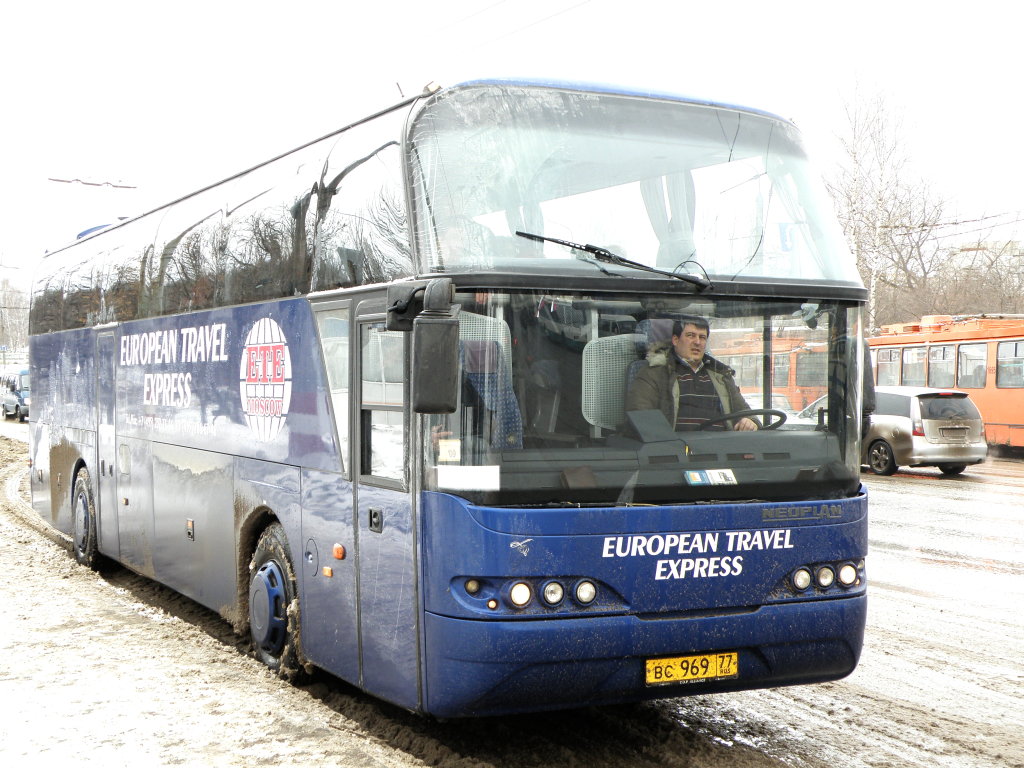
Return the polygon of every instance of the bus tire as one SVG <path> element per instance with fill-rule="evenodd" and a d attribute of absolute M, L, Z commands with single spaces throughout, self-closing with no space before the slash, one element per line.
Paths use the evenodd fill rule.
<path fill-rule="evenodd" d="M 293 680 L 300 676 L 301 669 L 297 641 L 299 634 L 299 616 L 294 568 L 291 561 L 287 539 L 282 526 L 275 522 L 263 531 L 256 546 L 250 565 L 248 613 L 251 640 L 257 658 L 284 679 Z"/>
<path fill-rule="evenodd" d="M 938 467 L 943 475 L 952 476 L 961 474 L 966 468 L 966 464 L 940 464 Z"/>
<path fill-rule="evenodd" d="M 98 551 L 96 515 L 90 476 L 86 468 L 81 467 L 76 474 L 72 493 L 73 511 L 73 527 L 72 548 L 77 563 L 95 570 L 99 570 L 100 562 L 100 555 Z"/>
<path fill-rule="evenodd" d="M 870 447 L 868 453 L 868 465 L 872 472 L 879 475 L 891 475 L 895 473 L 898 468 L 894 456 L 891 446 L 883 440 L 877 440 Z"/>

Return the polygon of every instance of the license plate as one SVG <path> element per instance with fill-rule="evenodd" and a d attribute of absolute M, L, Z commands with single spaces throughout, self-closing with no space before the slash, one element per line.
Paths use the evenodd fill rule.
<path fill-rule="evenodd" d="M 646 660 L 645 681 L 647 685 L 662 685 L 676 683 L 685 683 L 713 679 L 738 678 L 738 652 L 733 652 L 720 653 Z"/>

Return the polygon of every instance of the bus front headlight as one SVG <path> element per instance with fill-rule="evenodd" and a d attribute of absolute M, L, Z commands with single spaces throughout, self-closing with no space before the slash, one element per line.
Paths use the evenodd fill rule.
<path fill-rule="evenodd" d="M 532 597 L 532 589 L 526 582 L 517 582 L 511 588 L 509 592 L 509 599 L 515 607 L 521 608 L 527 605 L 530 601 Z"/>
<path fill-rule="evenodd" d="M 597 589 L 594 583 L 590 581 L 585 580 L 577 583 L 575 590 L 575 599 L 582 605 L 588 605 L 596 599 L 597 593 Z"/>

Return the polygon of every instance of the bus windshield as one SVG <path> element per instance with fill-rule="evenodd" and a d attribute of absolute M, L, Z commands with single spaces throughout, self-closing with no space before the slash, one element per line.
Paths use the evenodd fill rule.
<path fill-rule="evenodd" d="M 860 349 L 858 309 L 845 303 L 644 295 L 478 291 L 459 295 L 461 401 L 454 414 L 423 416 L 422 447 L 424 488 L 457 494 L 484 504 L 584 504 L 681 503 L 716 500 L 835 498 L 856 493 L 860 483 L 858 454 Z M 683 335 L 695 331 L 694 323 L 704 327 L 706 343 L 695 374 L 683 368 Z M 695 419 L 684 415 L 684 399 L 704 386 L 705 403 Z M 820 409 L 798 415 L 807 405 L 824 396 Z"/>
<path fill-rule="evenodd" d="M 470 85 L 448 91 L 427 103 L 414 122 L 410 137 L 422 271 L 443 272 L 501 268 L 543 268 L 522 260 L 562 260 L 562 266 L 594 271 L 593 265 L 571 263 L 573 256 L 587 261 L 586 253 L 516 235 L 522 232 L 597 246 L 648 267 L 711 277 L 714 281 L 745 279 L 830 282 L 860 286 L 860 280 L 819 179 L 810 168 L 794 126 L 777 118 L 732 108 L 551 88 L 482 87 Z"/>

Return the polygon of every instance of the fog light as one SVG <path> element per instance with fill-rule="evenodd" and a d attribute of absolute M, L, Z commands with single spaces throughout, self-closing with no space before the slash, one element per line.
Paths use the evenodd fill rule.
<path fill-rule="evenodd" d="M 467 593 L 471 595 L 475 595 L 479 593 L 481 586 L 479 580 L 475 579 L 468 579 L 465 583 L 465 589 Z"/>
<path fill-rule="evenodd" d="M 544 585 L 543 592 L 543 600 L 549 605 L 556 605 L 561 602 L 564 596 L 564 588 L 560 583 L 552 581 Z"/>
<path fill-rule="evenodd" d="M 580 604 L 587 605 L 593 602 L 597 595 L 596 587 L 591 581 L 581 581 L 576 585 L 575 594 L 576 599 Z"/>
<path fill-rule="evenodd" d="M 513 585 L 509 593 L 509 597 L 512 603 L 517 607 L 523 607 L 529 603 L 532 597 L 532 591 L 529 585 L 523 582 L 519 582 Z"/>
<path fill-rule="evenodd" d="M 498 602 L 495 598 L 491 598 L 486 603 L 487 607 L 492 610 L 496 610 L 498 607 Z"/>
<path fill-rule="evenodd" d="M 797 590 L 802 591 L 806 590 L 811 585 L 811 574 L 809 570 L 805 568 L 801 568 L 793 573 L 792 578 L 793 585 Z"/>
<path fill-rule="evenodd" d="M 835 571 L 830 567 L 826 566 L 821 568 L 817 571 L 816 578 L 818 585 L 823 588 L 828 588 L 835 582 Z"/>
<path fill-rule="evenodd" d="M 848 587 L 853 585 L 857 581 L 858 575 L 857 569 L 851 564 L 845 564 L 840 569 L 838 575 L 839 582 L 844 586 Z"/>

